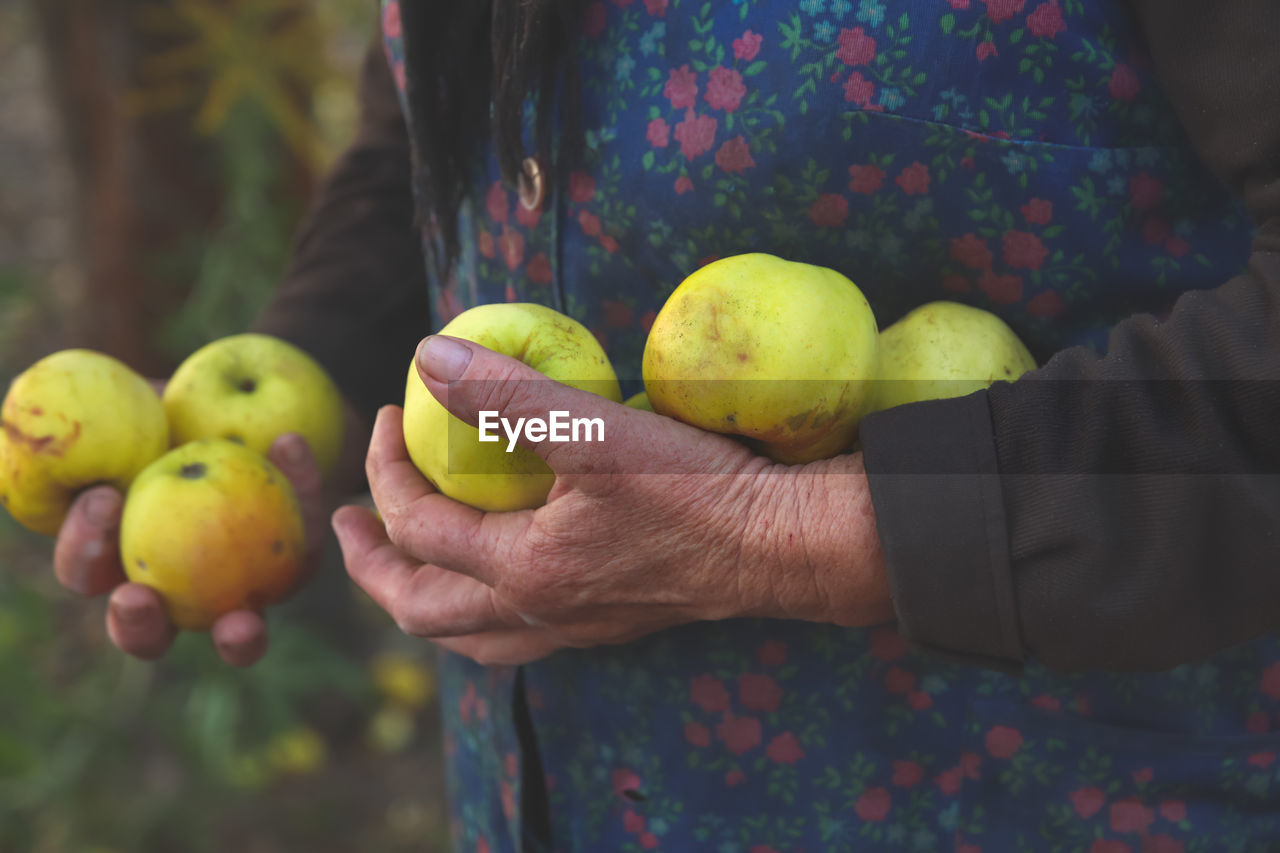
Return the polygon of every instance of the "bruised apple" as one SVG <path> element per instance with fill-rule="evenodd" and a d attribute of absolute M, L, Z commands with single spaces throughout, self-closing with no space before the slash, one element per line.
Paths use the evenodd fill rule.
<path fill-rule="evenodd" d="M 753 252 L 715 261 L 690 275 L 677 288 L 660 311 L 650 331 L 643 356 L 643 379 L 653 410 L 709 431 L 744 436 L 775 461 L 798 464 L 834 456 L 852 446 L 876 370 L 877 332 L 876 320 L 864 295 L 852 281 L 834 270 Z"/>
<path fill-rule="evenodd" d="M 237 609 L 259 610 L 284 598 L 292 589 L 302 573 L 306 545 L 303 520 L 296 495 L 286 476 L 262 455 L 235 442 L 220 439 L 191 441 L 159 458 L 140 473 L 127 493 L 121 522 L 120 543 L 122 563 L 129 580 L 149 586 L 161 594 L 173 623 L 181 629 L 207 630 L 218 617 Z"/>

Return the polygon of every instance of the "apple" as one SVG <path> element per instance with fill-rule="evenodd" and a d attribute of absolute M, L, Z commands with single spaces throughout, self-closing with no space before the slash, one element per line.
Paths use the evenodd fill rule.
<path fill-rule="evenodd" d="M 239 442 L 265 456 L 275 439 L 286 432 L 299 433 L 308 442 L 322 473 L 328 476 L 336 466 L 343 439 L 344 414 L 341 393 L 323 368 L 309 355 L 286 341 L 267 335 L 248 333 L 221 338 L 195 351 L 178 367 L 164 390 L 163 400 L 175 446 L 198 439 L 221 438 Z"/>
<path fill-rule="evenodd" d="M 880 368 L 871 405 L 873 411 L 923 400 L 963 396 L 986 387 L 997 381 L 1012 381 L 1037 366 L 1035 360 L 1014 332 L 996 315 L 981 309 L 949 301 L 938 301 L 919 306 L 880 333 Z"/>
<path fill-rule="evenodd" d="M 507 453 L 508 441 L 501 428 L 488 432 L 501 438 L 495 442 L 481 442 L 479 429 L 453 416 L 426 389 L 413 362 L 408 371 L 403 421 L 406 447 L 414 464 L 442 494 L 485 511 L 508 511 L 542 506 L 556 478 L 545 462 L 533 452 L 519 445 Z M 497 303 L 474 307 L 455 317 L 440 333 L 470 341 L 517 359 L 555 381 L 620 402 L 622 398 L 615 373 L 595 336 L 580 323 L 550 308 L 532 303 Z"/>
<path fill-rule="evenodd" d="M 875 317 L 864 295 L 852 281 L 833 270 L 754 252 L 718 260 L 691 274 L 678 286 L 659 313 L 647 338 L 642 367 L 645 388 L 655 411 L 709 431 L 744 436 L 774 461 L 797 464 L 837 455 L 852 446 L 876 369 L 877 327 Z"/>
<path fill-rule="evenodd" d="M 652 405 L 646 392 L 642 391 L 624 400 L 624 405 L 639 410 L 649 412 L 654 412 Z"/>
<path fill-rule="evenodd" d="M 154 588 L 162 597 L 175 626 L 200 631 L 211 626 L 218 617 L 237 609 L 259 610 L 285 597 L 299 579 L 304 565 L 305 543 L 304 524 L 296 494 L 286 476 L 261 454 L 233 441 L 214 439 L 189 442 L 158 458 L 138 475 L 127 493 L 121 521 L 120 546 L 122 563 L 129 580 Z"/>
<path fill-rule="evenodd" d="M 25 527 L 48 536 L 57 534 L 78 491 L 94 484 L 110 484 L 124 492 L 139 472 L 169 449 L 169 430 L 161 400 L 149 383 L 126 365 L 105 354 L 83 349 L 68 349 L 43 358 L 14 379 L 0 409 L 0 503 Z"/>

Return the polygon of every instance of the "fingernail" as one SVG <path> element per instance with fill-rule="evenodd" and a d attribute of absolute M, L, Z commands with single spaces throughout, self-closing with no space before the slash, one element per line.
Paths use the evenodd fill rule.
<path fill-rule="evenodd" d="M 111 611 L 120 622 L 131 626 L 135 626 L 145 623 L 149 610 L 149 605 L 143 602 L 129 599 L 123 595 L 110 602 Z"/>
<path fill-rule="evenodd" d="M 119 495 L 111 491 L 99 491 L 88 496 L 85 512 L 88 519 L 95 525 L 102 528 L 114 527 L 119 521 L 121 502 Z"/>
<path fill-rule="evenodd" d="M 459 379 L 466 370 L 472 357 L 471 350 L 454 339 L 434 335 L 425 339 L 418 352 L 418 361 L 423 370 L 439 381 L 449 382 Z"/>

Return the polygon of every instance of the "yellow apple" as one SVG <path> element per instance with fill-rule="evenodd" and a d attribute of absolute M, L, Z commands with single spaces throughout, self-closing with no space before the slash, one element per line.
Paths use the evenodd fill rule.
<path fill-rule="evenodd" d="M 218 617 L 237 609 L 259 610 L 285 597 L 299 579 L 306 549 L 304 526 L 296 494 L 287 478 L 262 454 L 227 440 L 197 440 L 172 450 L 142 470 L 127 493 L 121 524 L 121 559 L 128 578 L 159 591 L 176 627 L 201 631 L 211 626 Z"/>
<path fill-rule="evenodd" d="M 938 301 L 919 306 L 880 333 L 880 368 L 872 399 L 872 411 L 923 400 L 963 396 L 988 386 L 997 381 L 1011 381 L 1037 366 L 1034 358 L 1012 330 L 996 315 L 981 309 L 949 301 Z"/>
<path fill-rule="evenodd" d="M 341 393 L 323 368 L 309 355 L 286 341 L 266 335 L 247 333 L 223 338 L 198 349 L 178 367 L 164 390 L 163 400 L 175 446 L 197 439 L 221 438 L 239 442 L 265 456 L 275 439 L 286 432 L 300 433 L 307 441 L 323 474 L 333 472 L 341 449 L 344 423 Z"/>
<path fill-rule="evenodd" d="M 160 399 L 148 382 L 120 361 L 92 350 L 74 349 L 57 352 L 35 363 L 12 382 L 0 411 L 0 501 L 18 522 L 39 534 L 56 535 L 78 491 L 94 484 L 110 484 L 124 492 L 141 469 L 166 452 L 169 446 L 168 426 Z"/>
<path fill-rule="evenodd" d="M 650 331 L 643 357 L 644 386 L 655 411 L 710 431 L 747 437 L 775 461 L 798 464 L 836 455 L 852 446 L 875 372 L 877 329 L 873 312 L 859 288 L 846 277 L 830 269 L 756 253 L 726 258 L 704 266 L 683 281 L 661 309 Z"/>
<path fill-rule="evenodd" d="M 508 453 L 509 440 L 500 427 L 496 431 L 499 441 L 481 442 L 479 430 L 451 415 L 426 389 L 412 362 L 408 371 L 403 423 L 406 446 L 413 463 L 442 494 L 485 511 L 506 511 L 538 507 L 544 503 L 555 479 L 550 467 L 532 451 L 518 446 Z M 576 321 L 548 307 L 531 303 L 501 303 L 478 306 L 462 313 L 444 327 L 440 333 L 476 343 L 519 360 L 553 380 L 621 403 L 618 381 L 604 351 L 589 330 Z"/>

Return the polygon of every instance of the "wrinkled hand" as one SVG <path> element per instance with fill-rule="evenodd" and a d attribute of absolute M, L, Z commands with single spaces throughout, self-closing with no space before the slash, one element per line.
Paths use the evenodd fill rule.
<path fill-rule="evenodd" d="M 54 552 L 54 570 L 63 586 L 82 595 L 95 596 L 111 591 L 106 619 L 109 637 L 121 650 L 143 659 L 157 659 L 167 651 L 176 634 L 158 593 L 144 585 L 127 582 L 119 554 L 119 528 L 123 503 L 121 492 L 109 486 L 97 486 L 78 495 L 58 535 Z M 327 514 L 322 477 L 306 440 L 292 432 L 275 440 L 268 457 L 289 479 L 297 493 L 303 513 L 307 540 L 306 572 L 314 568 L 324 540 Z M 248 666 L 260 659 L 268 647 L 266 624 L 260 614 L 246 609 L 228 613 L 215 623 L 210 633 L 221 658 L 230 665 Z"/>
<path fill-rule="evenodd" d="M 520 664 L 563 648 L 625 642 L 657 630 L 688 622 L 746 616 L 803 619 L 849 625 L 871 624 L 893 618 L 861 457 L 856 454 L 805 466 L 777 466 L 733 440 L 547 381 L 524 364 L 471 343 L 435 336 L 421 352 L 418 369 L 429 391 L 458 417 L 474 425 L 481 410 L 497 410 L 505 418 L 543 417 L 552 409 L 605 421 L 605 442 L 564 444 L 522 442 L 546 461 L 558 477 L 545 506 L 515 513 L 483 513 L 438 494 L 407 457 L 399 407 L 380 410 L 365 463 L 371 491 L 385 524 L 366 508 L 345 506 L 332 517 L 350 576 L 408 633 L 425 637 L 485 664 Z"/>

